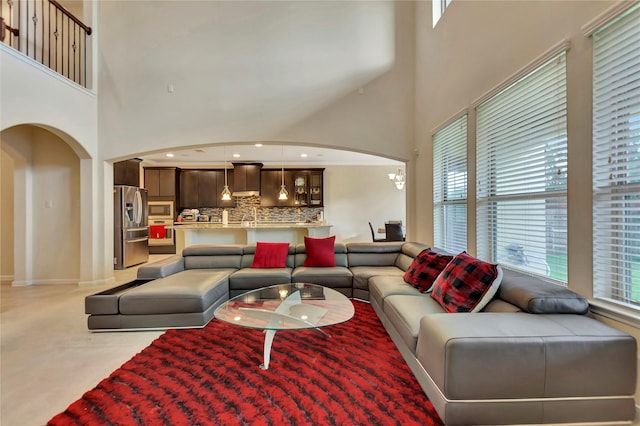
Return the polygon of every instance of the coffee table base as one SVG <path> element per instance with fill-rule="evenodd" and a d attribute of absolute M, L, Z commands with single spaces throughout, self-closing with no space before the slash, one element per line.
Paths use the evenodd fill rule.
<path fill-rule="evenodd" d="M 269 366 L 271 348 L 274 336 L 275 336 L 276 330 L 265 330 L 264 354 L 264 360 L 260 367 L 263 370 L 267 370 Z"/>
<path fill-rule="evenodd" d="M 271 349 L 272 344 L 275 334 L 277 330 L 265 330 L 264 354 L 263 355 L 263 364 L 260 364 L 260 368 L 263 370 L 267 370 L 269 366 Z M 319 328 L 314 328 L 314 330 L 320 333 L 329 339 L 332 336 Z"/>

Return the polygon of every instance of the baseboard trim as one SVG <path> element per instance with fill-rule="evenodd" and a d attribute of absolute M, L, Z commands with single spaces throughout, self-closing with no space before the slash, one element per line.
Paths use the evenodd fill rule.
<path fill-rule="evenodd" d="M 111 284 L 115 282 L 115 277 L 112 276 L 107 278 L 95 280 L 88 281 L 88 280 L 84 281 L 80 281 L 78 282 L 78 286 L 84 287 L 97 286 Z"/>
<path fill-rule="evenodd" d="M 14 277 L 14 275 L 0 275 L 0 281 L 13 281 Z"/>

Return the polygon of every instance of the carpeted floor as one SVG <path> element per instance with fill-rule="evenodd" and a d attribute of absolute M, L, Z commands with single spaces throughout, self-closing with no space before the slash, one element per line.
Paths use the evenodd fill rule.
<path fill-rule="evenodd" d="M 261 370 L 264 334 L 258 330 L 244 328 L 213 320 L 204 329 L 169 330 L 65 410 L 50 420 L 49 425 L 85 424 L 144 425 L 408 425 L 434 426 L 443 424 L 368 303 L 354 301 L 356 312 L 353 320 L 322 329 L 333 337 L 328 338 L 313 330 L 281 331 L 275 334 L 269 370 Z"/>

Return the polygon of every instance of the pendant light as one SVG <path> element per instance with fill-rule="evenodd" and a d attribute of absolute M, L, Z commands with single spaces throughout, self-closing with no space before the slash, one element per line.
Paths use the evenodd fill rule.
<path fill-rule="evenodd" d="M 282 149 L 281 172 L 281 187 L 278 198 L 280 200 L 287 200 L 288 198 L 288 192 L 285 185 L 284 178 L 284 149 L 282 145 Z"/>
<path fill-rule="evenodd" d="M 398 172 L 395 175 L 393 180 L 394 180 L 395 185 L 398 190 L 402 190 L 404 188 L 405 182 L 404 175 L 401 168 L 398 168 Z"/>
<path fill-rule="evenodd" d="M 226 150 L 226 146 L 224 149 L 224 157 L 225 164 L 224 168 L 225 178 L 225 182 L 223 190 L 221 195 L 222 195 L 221 199 L 224 201 L 228 201 L 231 200 L 231 193 L 228 186 L 227 177 L 227 167 Z"/>

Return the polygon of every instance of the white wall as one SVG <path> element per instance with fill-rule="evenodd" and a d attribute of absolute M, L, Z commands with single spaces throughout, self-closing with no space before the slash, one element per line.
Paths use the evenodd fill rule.
<path fill-rule="evenodd" d="M 375 230 L 380 227 L 384 228 L 384 223 L 389 220 L 401 220 L 406 223 L 405 199 L 406 195 L 405 189 L 399 191 L 388 178 L 387 173 L 395 172 L 393 167 L 383 166 L 330 166 L 325 169 L 324 176 L 324 191 L 325 217 L 329 224 L 333 225 L 332 234 L 336 236 L 336 241 L 347 242 L 360 241 L 371 242 L 371 235 L 368 222 L 371 222 Z M 376 237 L 381 238 L 381 234 Z"/>
<path fill-rule="evenodd" d="M 109 1 L 99 3 L 102 32 L 100 40 L 100 136 L 103 159 L 120 159 L 139 153 L 174 147 L 222 142 L 277 141 L 349 148 L 403 160 L 408 159 L 413 138 L 413 2 L 328 1 L 154 2 Z M 173 86 L 173 93 L 167 92 L 168 84 Z"/>

